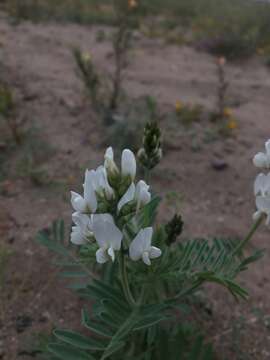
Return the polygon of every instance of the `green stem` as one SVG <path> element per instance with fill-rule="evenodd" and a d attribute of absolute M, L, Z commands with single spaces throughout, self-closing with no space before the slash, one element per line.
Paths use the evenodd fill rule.
<path fill-rule="evenodd" d="M 148 185 L 150 181 L 150 174 L 151 172 L 149 168 L 147 167 L 145 167 L 144 170 L 144 175 L 145 181 Z"/>
<path fill-rule="evenodd" d="M 120 273 L 121 281 L 123 289 L 126 299 L 131 306 L 135 306 L 136 304 L 136 303 L 131 292 L 130 286 L 129 285 L 127 273 L 126 268 L 125 257 L 123 251 L 122 251 L 120 255 Z"/>
<path fill-rule="evenodd" d="M 241 251 L 251 239 L 261 224 L 265 217 L 264 215 L 261 215 L 258 220 L 254 223 L 246 237 L 245 237 L 241 243 L 237 246 L 232 255 L 235 255 Z"/>

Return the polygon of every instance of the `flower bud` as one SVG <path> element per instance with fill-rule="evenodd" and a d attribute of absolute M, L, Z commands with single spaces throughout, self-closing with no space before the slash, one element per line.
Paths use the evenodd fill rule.
<path fill-rule="evenodd" d="M 135 179 L 136 173 L 136 159 L 134 153 L 128 149 L 125 149 L 122 153 L 121 166 L 122 176 L 126 177 L 130 177 L 132 181 Z"/>
<path fill-rule="evenodd" d="M 137 155 L 139 160 L 144 167 L 148 169 L 154 168 L 160 161 L 162 156 L 161 141 L 161 132 L 156 122 L 150 122 L 146 124 L 144 131 L 143 146 L 139 151 Z"/>
<path fill-rule="evenodd" d="M 175 215 L 169 223 L 165 226 L 165 230 L 167 234 L 166 244 L 169 246 L 176 242 L 178 236 L 182 233 L 183 229 L 183 225 L 184 225 L 181 215 L 179 215 L 175 214 Z"/>
<path fill-rule="evenodd" d="M 106 150 L 104 158 L 105 159 L 104 166 L 107 172 L 108 178 L 110 185 L 111 185 L 117 181 L 119 176 L 119 170 L 117 166 L 114 161 L 114 155 L 112 147 L 110 147 Z"/>
<path fill-rule="evenodd" d="M 270 167 L 270 140 L 268 140 L 265 144 L 265 154 L 264 152 L 260 152 L 257 154 L 255 156 L 253 160 L 254 165 L 259 168 L 264 168 L 269 169 Z"/>

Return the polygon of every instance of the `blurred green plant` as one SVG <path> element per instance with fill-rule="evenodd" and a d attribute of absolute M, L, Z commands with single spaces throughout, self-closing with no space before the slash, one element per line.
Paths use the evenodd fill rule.
<path fill-rule="evenodd" d="M 210 120 L 217 124 L 217 131 L 221 134 L 226 136 L 230 136 L 234 133 L 238 126 L 238 124 L 235 118 L 231 109 L 227 105 L 228 101 L 227 96 L 228 91 L 229 83 L 226 78 L 225 68 L 226 64 L 226 59 L 223 57 L 217 59 L 217 91 L 216 110 L 210 113 Z"/>
<path fill-rule="evenodd" d="M 21 145 L 23 140 L 23 135 L 22 124 L 19 122 L 15 113 L 15 106 L 14 97 L 12 92 L 10 88 L 6 85 L 1 84 L 3 85 L 0 85 L 0 119 L 5 122 L 6 125 L 12 137 L 12 138 L 16 145 Z"/>
<path fill-rule="evenodd" d="M 115 121 L 114 117 L 117 116 L 120 110 L 120 103 L 123 98 L 123 83 L 124 73 L 128 65 L 128 53 L 131 47 L 133 31 L 136 21 L 136 16 L 139 3 L 122 0 L 117 0 L 113 2 L 113 8 L 112 8 L 116 21 L 116 29 L 113 34 L 112 41 L 114 65 L 113 71 L 111 76 L 100 76 L 90 55 L 84 54 L 78 49 L 73 50 L 80 76 L 81 77 L 90 96 L 91 101 L 95 111 L 100 115 L 101 115 L 106 125 L 112 125 Z"/>
<path fill-rule="evenodd" d="M 200 46 L 218 56 L 224 56 L 229 59 L 243 59 L 255 53 L 258 48 L 264 48 L 270 45 L 270 32 L 269 28 L 270 16 L 270 3 L 262 1 L 238 0 L 169 0 L 165 2 L 161 0 L 153 0 L 145 2 L 140 1 L 136 11 L 137 15 L 132 22 L 132 26 L 139 27 L 142 18 L 147 20 L 150 24 L 144 34 L 168 37 L 169 41 L 185 43 L 185 34 L 188 34 L 189 42 L 199 42 Z M 7 10 L 16 20 L 27 19 L 36 21 L 47 20 L 68 21 L 91 24 L 120 25 L 118 14 L 115 10 L 116 2 L 119 9 L 122 5 L 128 4 L 128 0 L 60 0 L 56 1 L 52 0 L 7 0 Z M 162 19 L 154 27 L 152 21 L 153 17 Z M 168 34 L 172 30 L 177 30 L 178 27 L 183 30 L 179 32 Z"/>
<path fill-rule="evenodd" d="M 6 245 L 2 244 L 1 246 L 0 244 L 0 321 L 2 320 L 3 322 L 4 318 L 6 309 L 5 305 L 6 303 L 6 299 L 4 298 L 5 294 L 6 276 L 8 262 L 10 257 L 11 257 L 12 253 L 8 248 Z"/>
<path fill-rule="evenodd" d="M 193 123 L 198 122 L 201 120 L 203 111 L 203 107 L 201 105 L 197 105 L 185 104 L 180 101 L 177 101 L 175 107 L 175 112 L 177 119 L 178 120 L 185 126 L 191 126 Z"/>
<path fill-rule="evenodd" d="M 15 166 L 16 174 L 19 177 L 25 178 L 30 180 L 33 185 L 40 186 L 51 184 L 51 179 L 44 165 L 47 160 L 51 158 L 54 153 L 54 148 L 47 142 L 43 139 L 38 129 L 33 128 L 28 130 L 25 140 L 18 155 Z"/>
<path fill-rule="evenodd" d="M 106 97 L 105 99 L 106 94 L 100 93 L 105 90 L 102 87 L 100 75 L 98 74 L 95 66 L 92 59 L 91 54 L 83 54 L 77 47 L 73 51 L 74 56 L 77 66 L 79 75 L 82 80 L 84 84 L 91 101 L 91 103 L 94 109 L 98 114 L 102 114 L 107 105 L 106 104 Z"/>

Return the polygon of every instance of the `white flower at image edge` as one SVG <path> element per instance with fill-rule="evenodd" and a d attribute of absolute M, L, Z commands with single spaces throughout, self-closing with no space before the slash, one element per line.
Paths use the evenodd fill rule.
<path fill-rule="evenodd" d="M 153 234 L 153 228 L 151 227 L 147 227 L 149 228 L 141 229 L 140 231 L 131 243 L 129 249 L 129 255 L 132 261 L 137 261 L 141 259 L 145 264 L 150 266 L 151 264 L 151 259 L 154 259 L 160 257 L 162 253 L 160 249 L 151 245 L 151 242 Z"/>
<path fill-rule="evenodd" d="M 266 215 L 266 224 L 270 226 L 270 173 L 266 175 L 262 173 L 256 177 L 256 178 L 254 186 L 254 191 L 256 198 L 256 202 L 257 210 L 253 217 L 255 221 L 259 219 L 262 215 Z"/>
<path fill-rule="evenodd" d="M 270 173 L 266 175 L 262 173 L 256 177 L 256 178 L 254 186 L 254 192 L 256 196 L 259 195 L 266 196 L 264 195 L 270 194 Z"/>
<path fill-rule="evenodd" d="M 126 149 L 122 151 L 121 166 L 121 170 L 122 176 L 130 176 L 132 180 L 134 180 L 136 175 L 136 159 L 134 154 L 131 150 L 127 149 Z"/>
<path fill-rule="evenodd" d="M 257 196 L 256 198 L 256 202 L 257 210 L 253 217 L 255 221 L 259 219 L 262 215 L 265 215 L 266 217 L 266 225 L 269 226 L 270 224 L 270 197 L 269 195 L 267 196 Z"/>
<path fill-rule="evenodd" d="M 266 142 L 265 146 L 266 152 L 260 152 L 257 154 L 255 156 L 253 160 L 254 165 L 259 168 L 270 168 L 270 139 Z"/>
<path fill-rule="evenodd" d="M 92 173 L 86 169 L 85 177 L 85 180 L 83 185 L 84 191 L 84 195 L 82 196 L 79 194 L 75 192 L 71 191 L 71 203 L 75 211 L 82 213 L 93 213 L 96 211 L 97 207 L 97 200 L 94 187 L 93 188 L 92 179 L 90 175 Z"/>
<path fill-rule="evenodd" d="M 103 264 L 110 260 L 115 261 L 115 251 L 119 251 L 121 248 L 121 244 L 123 236 L 122 232 L 118 228 L 115 224 L 113 218 L 110 214 L 94 214 L 93 217 L 93 233 L 96 240 L 100 248 L 96 253 L 96 259 L 98 263 Z"/>
<path fill-rule="evenodd" d="M 117 207 L 118 209 L 118 213 L 122 208 L 123 206 L 134 200 L 137 201 L 138 206 L 139 208 L 147 204 L 151 201 L 151 194 L 149 191 L 149 185 L 148 185 L 142 180 L 138 182 L 136 187 L 134 183 L 131 184 L 126 192 L 120 200 Z"/>
<path fill-rule="evenodd" d="M 75 225 L 75 226 L 72 227 L 71 236 L 71 242 L 76 245 L 83 245 L 87 243 L 93 235 L 92 229 L 93 229 L 92 215 L 90 216 L 76 212 L 76 213 L 72 214 L 72 219 Z"/>

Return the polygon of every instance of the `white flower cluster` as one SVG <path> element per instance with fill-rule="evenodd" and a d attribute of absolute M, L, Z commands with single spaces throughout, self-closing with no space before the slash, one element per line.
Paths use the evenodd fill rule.
<path fill-rule="evenodd" d="M 88 242 L 96 241 L 99 247 L 96 253 L 96 259 L 98 263 L 102 264 L 110 260 L 114 261 L 116 256 L 115 252 L 121 250 L 123 246 L 123 234 L 120 228 L 120 219 L 126 215 L 135 213 L 151 201 L 151 194 L 149 191 L 149 186 L 141 179 L 136 185 L 134 182 L 136 174 L 136 160 L 132 151 L 126 149 L 122 152 L 121 167 L 121 172 L 115 163 L 113 150 L 111 147 L 106 150 L 104 164 L 95 170 L 86 170 L 85 179 L 83 186 L 83 196 L 75 192 L 71 192 L 71 202 L 72 206 L 75 211 L 72 216 L 73 224 L 71 235 L 71 242 L 76 245 L 82 245 Z M 129 256 L 131 260 L 136 261 L 142 259 L 145 264 L 151 265 L 151 259 L 158 258 L 161 254 L 161 250 L 151 245 L 153 233 L 153 229 L 149 227 L 140 230 L 129 246 Z"/>
<path fill-rule="evenodd" d="M 258 220 L 262 215 L 266 216 L 266 224 L 270 226 L 270 171 L 268 174 L 260 173 L 256 178 L 254 186 L 254 190 L 256 198 L 256 202 L 257 210 L 254 216 L 254 220 Z M 264 152 L 260 152 L 256 154 L 253 160 L 254 165 L 259 168 L 269 170 L 270 168 L 270 140 L 268 140 L 265 145 L 266 150 L 264 154 Z"/>

